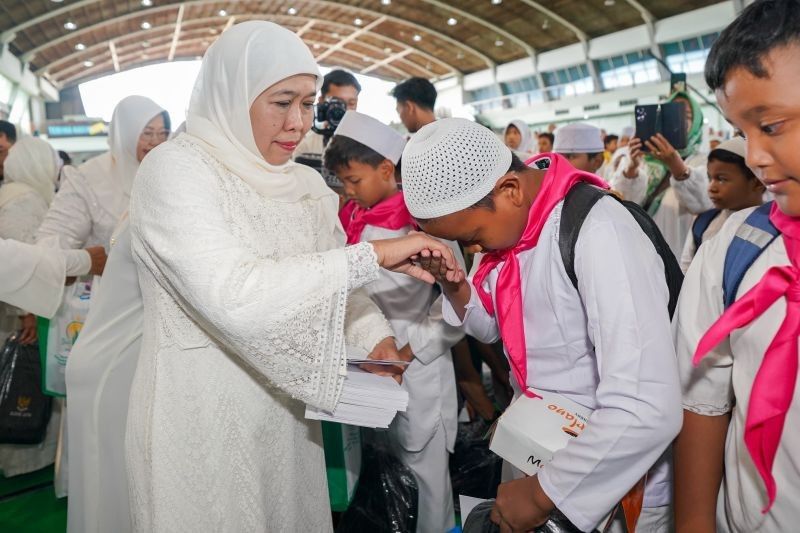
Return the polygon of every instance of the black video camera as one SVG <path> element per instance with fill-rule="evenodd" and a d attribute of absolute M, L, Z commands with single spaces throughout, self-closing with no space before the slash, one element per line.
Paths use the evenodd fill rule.
<path fill-rule="evenodd" d="M 333 97 L 316 106 L 314 122 L 312 126 L 312 130 L 321 135 L 328 137 L 332 136 L 347 111 L 347 104 L 343 100 Z"/>

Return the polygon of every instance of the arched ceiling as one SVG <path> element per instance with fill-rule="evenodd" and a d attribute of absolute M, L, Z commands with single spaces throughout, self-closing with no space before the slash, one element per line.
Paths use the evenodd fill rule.
<path fill-rule="evenodd" d="M 473 72 L 535 54 L 715 3 L 717 0 L 437 0 L 320 0 L 226 1 L 204 0 L 0 0 L 0 40 L 32 68 L 62 88 L 115 72 L 164 61 L 197 58 L 230 25 L 247 20 L 271 20 L 299 33 L 322 65 L 336 66 L 393 80 L 419 75 L 433 80 Z"/>

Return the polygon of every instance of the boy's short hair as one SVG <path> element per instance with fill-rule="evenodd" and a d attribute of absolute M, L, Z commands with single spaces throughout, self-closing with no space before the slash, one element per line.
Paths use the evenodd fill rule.
<path fill-rule="evenodd" d="M 0 133 L 6 136 L 11 143 L 15 143 L 17 139 L 17 134 L 16 127 L 12 123 L 5 120 L 0 120 Z"/>
<path fill-rule="evenodd" d="M 341 135 L 334 135 L 326 149 L 323 158 L 325 167 L 330 171 L 336 173 L 338 169 L 349 166 L 351 161 L 369 165 L 375 168 L 388 158 L 360 142 L 348 137 Z"/>
<path fill-rule="evenodd" d="M 745 8 L 742 12 L 720 35 L 710 50 L 705 67 L 705 79 L 710 89 L 714 91 L 722 88 L 729 73 L 736 68 L 743 68 L 758 78 L 766 78 L 768 73 L 763 64 L 763 58 L 773 49 L 794 43 L 800 45 L 800 0 L 759 0 Z"/>
<path fill-rule="evenodd" d="M 437 96 L 437 92 L 435 86 L 427 79 L 418 77 L 414 77 L 400 83 L 393 88 L 391 94 L 397 101 L 402 102 L 411 101 L 419 106 L 432 111 L 434 109 Z"/>
<path fill-rule="evenodd" d="M 608 146 L 611 143 L 619 140 L 619 137 L 615 134 L 609 134 L 603 139 L 604 146 Z"/>
<path fill-rule="evenodd" d="M 708 156 L 708 161 L 718 161 L 731 164 L 738 166 L 748 180 L 757 179 L 756 175 L 754 173 L 747 165 L 745 160 L 742 156 L 721 148 L 718 148 L 711 151 Z"/>
<path fill-rule="evenodd" d="M 538 135 L 538 139 L 545 138 L 549 139 L 549 140 L 552 145 L 555 141 L 555 135 L 552 133 L 547 132 L 543 132 Z"/>
<path fill-rule="evenodd" d="M 323 83 L 321 89 L 321 93 L 324 97 L 330 90 L 330 85 L 345 86 L 353 86 L 359 94 L 361 91 L 361 86 L 353 74 L 341 69 L 336 69 L 331 71 L 323 77 Z"/>

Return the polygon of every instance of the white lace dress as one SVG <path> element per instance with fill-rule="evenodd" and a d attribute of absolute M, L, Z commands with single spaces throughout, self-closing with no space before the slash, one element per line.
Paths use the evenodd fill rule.
<path fill-rule="evenodd" d="M 321 203 L 336 198 L 285 203 L 264 199 L 195 144 L 180 138 L 157 147 L 142 163 L 132 194 L 131 227 L 133 253 L 139 272 L 145 312 L 143 345 L 131 393 L 126 444 L 126 454 L 134 528 L 139 531 L 331 531 L 331 522 L 319 423 L 304 420 L 304 403 L 329 409 L 336 405 L 345 372 L 344 342 L 369 350 L 392 330 L 363 291 L 353 290 L 378 277 L 378 267 L 370 244 L 343 249 L 343 233 L 335 220 L 325 220 Z"/>

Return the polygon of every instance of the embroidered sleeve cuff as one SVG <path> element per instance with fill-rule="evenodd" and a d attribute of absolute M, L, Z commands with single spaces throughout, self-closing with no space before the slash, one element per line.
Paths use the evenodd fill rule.
<path fill-rule="evenodd" d="M 371 244 L 367 242 L 364 242 L 345 248 L 348 270 L 348 281 L 347 290 L 351 291 L 378 279 L 380 268 L 377 261 L 377 257 Z"/>

